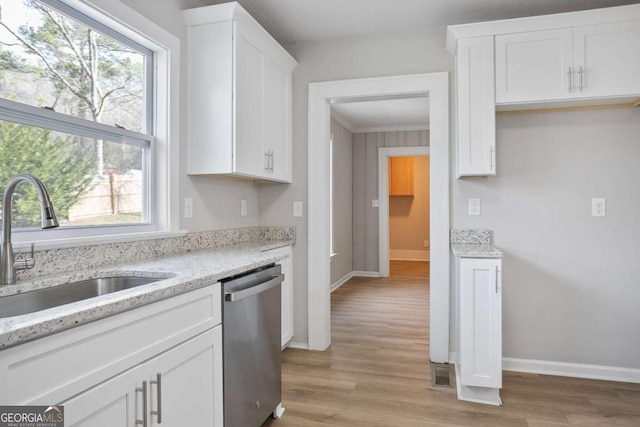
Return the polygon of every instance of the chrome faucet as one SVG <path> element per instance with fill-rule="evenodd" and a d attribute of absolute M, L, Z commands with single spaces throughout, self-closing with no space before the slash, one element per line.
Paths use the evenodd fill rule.
<path fill-rule="evenodd" d="M 18 174 L 10 180 L 5 189 L 3 197 L 2 212 L 2 223 L 3 227 L 2 236 L 2 247 L 0 253 L 0 285 L 7 285 L 14 284 L 16 280 L 16 270 L 29 269 L 35 265 L 34 254 L 34 245 L 31 246 L 31 256 L 19 261 L 15 261 L 11 240 L 11 231 L 12 199 L 16 188 L 22 181 L 28 181 L 32 183 L 36 189 L 39 197 L 41 211 L 42 229 L 46 229 L 55 228 L 59 226 L 51 201 L 46 188 L 42 182 L 36 177 L 30 174 Z"/>

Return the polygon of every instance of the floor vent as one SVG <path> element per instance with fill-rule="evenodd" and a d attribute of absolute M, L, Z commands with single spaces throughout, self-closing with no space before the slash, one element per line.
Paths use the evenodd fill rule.
<path fill-rule="evenodd" d="M 431 369 L 432 385 L 442 387 L 453 387 L 454 382 L 453 379 L 453 369 L 454 369 L 452 364 L 439 363 L 435 363 L 431 362 Z"/>

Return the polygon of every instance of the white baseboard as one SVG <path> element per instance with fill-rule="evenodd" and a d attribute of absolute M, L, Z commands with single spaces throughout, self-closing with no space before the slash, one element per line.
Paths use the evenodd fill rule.
<path fill-rule="evenodd" d="M 610 366 L 582 364 L 539 360 L 535 360 L 511 358 L 503 358 L 503 371 L 509 371 L 549 375 L 591 379 L 635 383 L 640 383 L 640 369 L 615 367 Z"/>
<path fill-rule="evenodd" d="M 300 342 L 290 341 L 286 346 L 287 348 L 300 349 L 307 350 L 309 349 L 308 344 L 309 343 L 304 342 Z"/>
<path fill-rule="evenodd" d="M 353 277 L 364 277 L 375 278 L 379 278 L 380 276 L 379 272 L 367 271 L 354 271 L 351 273 Z"/>
<path fill-rule="evenodd" d="M 429 261 L 430 257 L 430 250 L 409 250 L 389 249 L 389 260 L 406 261 Z"/>
<path fill-rule="evenodd" d="M 350 272 L 332 284 L 331 284 L 330 288 L 330 292 L 332 293 L 349 280 L 353 277 L 354 277 L 354 273 Z"/>

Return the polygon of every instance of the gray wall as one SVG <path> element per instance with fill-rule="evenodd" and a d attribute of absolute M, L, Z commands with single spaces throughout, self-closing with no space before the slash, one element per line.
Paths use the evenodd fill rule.
<path fill-rule="evenodd" d="M 333 159 L 333 238 L 335 255 L 331 258 L 331 284 L 335 283 L 353 270 L 352 265 L 352 191 L 352 133 L 333 118 L 331 118 L 331 132 L 334 138 Z"/>
<path fill-rule="evenodd" d="M 179 203 L 180 209 L 180 228 L 192 231 L 201 231 L 258 225 L 258 185 L 247 182 L 209 177 L 192 177 L 187 175 L 187 152 L 186 103 L 186 88 L 187 62 L 186 53 L 182 51 L 181 60 L 181 99 L 174 101 L 179 103 L 181 112 L 180 123 L 180 182 L 179 195 L 174 196 L 173 203 Z M 180 39 L 184 50 L 186 39 L 186 27 L 179 12 L 183 9 L 202 6 L 202 2 L 197 0 L 173 0 L 169 1 L 139 0 L 121 0 L 126 4 Z M 193 197 L 193 218 L 185 220 L 183 207 L 185 197 Z M 242 199 L 247 200 L 248 209 L 248 216 L 240 217 L 240 204 Z"/>
<path fill-rule="evenodd" d="M 378 199 L 378 148 L 385 147 L 423 146 L 429 145 L 429 131 L 404 131 L 402 132 L 390 132 L 358 133 L 353 135 L 353 193 L 354 197 L 353 206 L 353 271 L 379 272 L 379 219 L 378 208 L 372 208 L 372 199 Z"/>
<path fill-rule="evenodd" d="M 512 115 L 498 115 L 497 131 L 497 177 L 488 179 L 464 179 L 455 182 L 452 201 L 455 227 L 488 228 L 494 230 L 495 244 L 506 253 L 503 263 L 504 300 L 503 305 L 504 356 L 510 357 L 640 368 L 640 138 L 640 108 Z M 606 197 L 608 214 L 604 217 L 591 217 L 591 197 Z M 474 217 L 464 215 L 468 197 L 482 198 L 482 216 Z"/>

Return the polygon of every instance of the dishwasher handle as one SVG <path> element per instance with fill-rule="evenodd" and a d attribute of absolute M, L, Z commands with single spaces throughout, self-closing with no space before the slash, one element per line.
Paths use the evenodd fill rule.
<path fill-rule="evenodd" d="M 266 291 L 274 287 L 279 285 L 283 282 L 284 278 L 284 274 L 279 274 L 281 275 L 275 276 L 270 280 L 249 288 L 234 292 L 225 292 L 225 301 L 230 302 L 235 302 Z"/>

